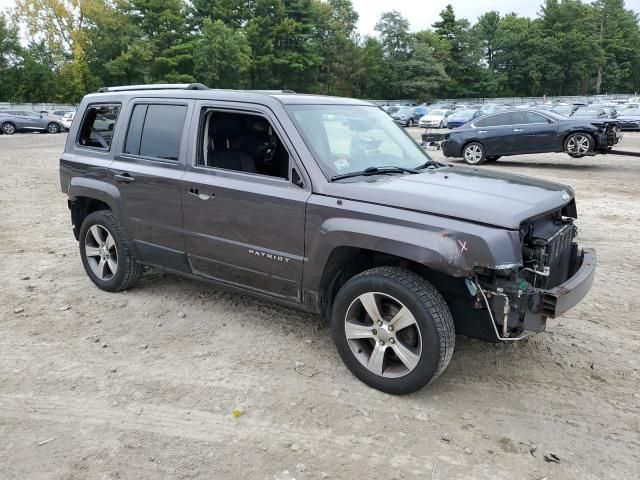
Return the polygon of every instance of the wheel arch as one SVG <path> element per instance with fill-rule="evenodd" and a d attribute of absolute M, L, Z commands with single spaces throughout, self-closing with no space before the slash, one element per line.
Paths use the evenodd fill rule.
<path fill-rule="evenodd" d="M 124 232 L 126 222 L 122 222 L 123 214 L 121 206 L 120 191 L 114 186 L 101 180 L 82 177 L 73 177 L 70 181 L 68 192 L 68 203 L 71 214 L 71 218 L 75 238 L 78 239 L 80 228 L 85 218 L 90 214 L 99 210 L 108 210 L 112 211 Z"/>

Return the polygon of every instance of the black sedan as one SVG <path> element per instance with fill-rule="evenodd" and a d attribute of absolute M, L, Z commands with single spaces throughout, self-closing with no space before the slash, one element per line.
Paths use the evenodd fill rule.
<path fill-rule="evenodd" d="M 635 109 L 628 109 L 621 112 L 617 118 L 619 122 L 621 130 L 640 130 L 640 107 Z"/>
<path fill-rule="evenodd" d="M 577 158 L 608 150 L 620 141 L 621 136 L 617 121 L 609 119 L 593 119 L 569 118 L 550 111 L 520 110 L 511 110 L 482 117 L 451 132 L 448 137 L 442 144 L 443 153 L 447 157 L 463 158 L 469 164 L 478 165 L 488 161 L 496 161 L 500 156 L 550 152 L 567 152 L 571 157 Z"/>

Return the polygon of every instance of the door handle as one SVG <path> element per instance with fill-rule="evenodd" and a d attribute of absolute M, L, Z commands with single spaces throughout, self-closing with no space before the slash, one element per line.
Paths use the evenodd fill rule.
<path fill-rule="evenodd" d="M 207 200 L 213 197 L 215 197 L 215 193 L 201 193 L 198 188 L 192 187 L 190 188 L 189 189 L 189 194 L 196 196 L 202 200 Z"/>
<path fill-rule="evenodd" d="M 514 129 L 513 131 L 517 133 L 523 132 L 523 129 Z"/>
<path fill-rule="evenodd" d="M 117 182 L 126 183 L 131 183 L 135 181 L 135 178 L 128 173 L 124 172 L 126 173 L 120 174 L 116 174 L 115 173 L 114 178 Z"/>
<path fill-rule="evenodd" d="M 479 130 L 478 134 L 479 133 L 482 134 L 487 133 L 487 130 Z"/>

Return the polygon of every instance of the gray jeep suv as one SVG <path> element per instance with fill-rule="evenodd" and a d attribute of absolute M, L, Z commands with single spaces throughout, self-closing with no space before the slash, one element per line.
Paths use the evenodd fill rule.
<path fill-rule="evenodd" d="M 575 243 L 577 209 L 571 187 L 530 178 L 436 163 L 381 109 L 365 101 L 279 92 L 221 91 L 195 84 L 105 88 L 82 99 L 60 162 L 61 188 L 66 193 L 82 262 L 90 279 L 103 290 L 119 291 L 133 287 L 145 265 L 207 280 L 324 316 L 329 320 L 339 354 L 355 376 L 376 389 L 398 394 L 415 391 L 442 374 L 452 356 L 456 333 L 492 341 L 513 341 L 545 329 L 546 320 L 563 314 L 585 297 L 595 277 L 595 252 Z"/>

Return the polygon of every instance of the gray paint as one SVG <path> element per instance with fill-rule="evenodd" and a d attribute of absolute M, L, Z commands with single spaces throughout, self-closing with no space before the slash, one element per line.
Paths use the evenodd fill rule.
<path fill-rule="evenodd" d="M 76 143 L 80 121 L 73 123 L 60 164 L 61 186 L 72 202 L 80 196 L 102 200 L 114 210 L 141 261 L 203 277 L 317 311 L 323 271 L 333 249 L 340 247 L 359 247 L 412 260 L 451 277 L 472 277 L 474 267 L 503 268 L 523 265 L 518 227 L 523 220 L 557 209 L 573 201 L 573 192 L 569 187 L 521 176 L 451 166 L 417 175 L 380 177 L 375 181 L 328 181 L 284 109 L 285 104 L 373 105 L 357 100 L 301 95 L 275 95 L 228 91 L 166 90 L 87 94 L 77 111 L 82 112 L 92 103 L 119 103 L 123 106 L 114 130 L 110 152 L 84 147 Z M 195 166 L 199 116 L 202 106 L 256 113 L 267 117 L 290 153 L 291 165 L 302 176 L 303 188 L 283 179 Z M 189 106 L 178 163 L 121 155 L 129 119 L 135 101 L 184 103 Z M 136 178 L 134 183 L 120 183 L 115 177 L 126 173 Z M 192 194 L 195 187 L 205 198 Z"/>

